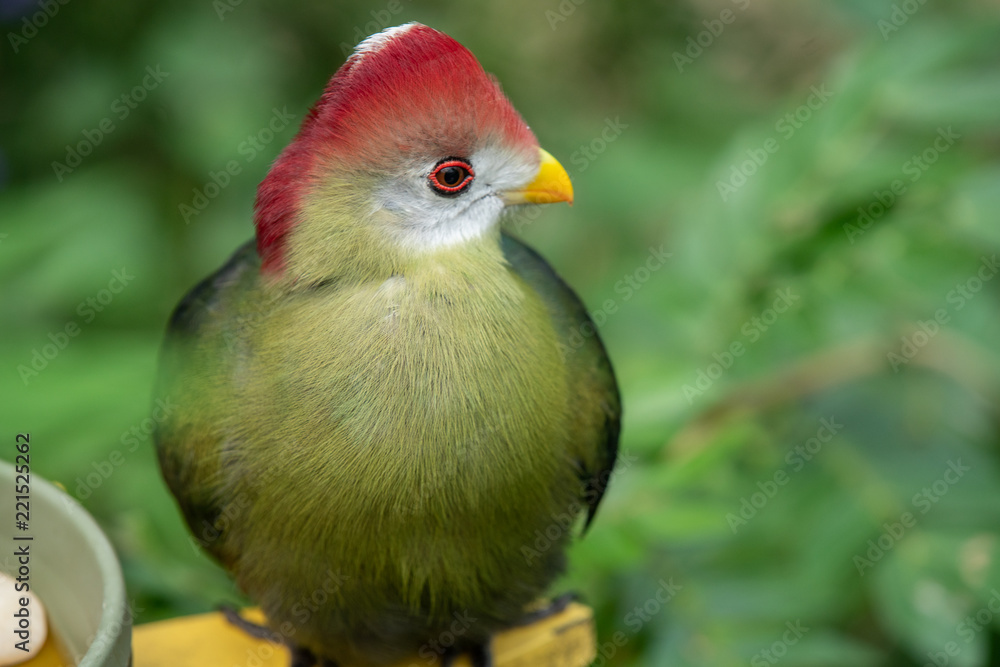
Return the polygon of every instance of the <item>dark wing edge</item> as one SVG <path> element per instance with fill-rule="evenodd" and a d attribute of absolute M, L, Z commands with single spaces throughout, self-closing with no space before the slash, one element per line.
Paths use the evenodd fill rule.
<path fill-rule="evenodd" d="M 167 332 L 168 341 L 171 336 L 196 333 L 199 326 L 208 310 L 212 309 L 217 295 L 222 288 L 238 280 L 245 270 L 259 265 L 259 259 L 257 255 L 255 241 L 251 240 L 240 246 L 221 268 L 200 282 L 185 295 L 175 308 L 168 322 Z"/>
<path fill-rule="evenodd" d="M 224 510 L 224 504 L 213 489 L 204 484 L 204 462 L 196 454 L 214 446 L 217 435 L 201 431 L 176 412 L 166 419 L 156 423 L 153 439 L 161 473 L 196 541 L 207 551 L 223 563 L 231 560 L 215 527 Z M 248 271 L 256 271 L 260 264 L 253 240 L 240 247 L 222 267 L 191 289 L 175 307 L 168 322 L 165 340 L 161 347 L 155 396 L 170 396 L 185 391 L 181 379 L 184 375 L 188 346 L 199 334 L 203 326 L 221 311 L 220 295 L 244 279 Z"/>
<path fill-rule="evenodd" d="M 622 409 L 619 391 L 611 363 L 597 329 L 581 300 L 540 255 L 522 242 L 504 232 L 501 243 L 504 255 L 508 262 L 540 295 L 552 311 L 556 326 L 567 330 L 559 331 L 559 335 L 568 337 L 572 332 L 582 332 L 588 324 L 593 335 L 585 337 L 582 347 L 590 347 L 587 351 L 595 361 L 598 381 L 602 383 L 603 439 L 596 466 L 580 461 L 580 475 L 584 488 L 583 498 L 588 506 L 588 514 L 583 530 L 584 535 L 591 525 L 608 486 L 618 456 Z"/>
<path fill-rule="evenodd" d="M 586 486 L 585 497 L 588 504 L 588 515 L 583 528 L 584 535 L 589 529 L 607 489 L 618 456 L 621 421 L 620 397 L 616 403 L 614 412 L 606 411 L 604 447 L 605 455 L 604 464 L 593 474 L 585 479 Z M 615 391 L 617 398 L 617 385 Z"/>

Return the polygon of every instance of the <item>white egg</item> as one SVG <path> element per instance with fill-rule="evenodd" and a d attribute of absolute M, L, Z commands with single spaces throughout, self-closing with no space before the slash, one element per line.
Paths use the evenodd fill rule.
<path fill-rule="evenodd" d="M 14 578 L 4 573 L 0 573 L 0 638 L 0 667 L 7 667 L 20 664 L 37 655 L 41 650 L 47 638 L 48 631 L 46 613 L 40 599 L 29 591 L 19 591 L 15 588 L 18 583 Z"/>

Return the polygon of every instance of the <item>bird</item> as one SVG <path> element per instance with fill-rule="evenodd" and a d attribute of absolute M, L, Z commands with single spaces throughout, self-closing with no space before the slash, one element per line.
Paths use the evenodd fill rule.
<path fill-rule="evenodd" d="M 589 526 L 605 493 L 617 457 L 621 415 L 620 394 L 608 355 L 584 304 L 542 257 L 503 228 L 503 218 L 522 207 L 574 201 L 568 172 L 544 149 L 495 79 L 458 40 L 425 25 L 409 22 L 366 37 L 338 69 L 258 187 L 254 210 L 255 237 L 182 299 L 169 319 L 154 387 L 175 405 L 153 435 L 160 469 L 195 540 L 224 567 L 267 618 L 266 631 L 291 647 L 292 665 L 382 666 L 415 654 L 447 664 L 466 653 L 478 667 L 492 666 L 491 637 L 526 620 L 566 566 L 566 547 Z"/>

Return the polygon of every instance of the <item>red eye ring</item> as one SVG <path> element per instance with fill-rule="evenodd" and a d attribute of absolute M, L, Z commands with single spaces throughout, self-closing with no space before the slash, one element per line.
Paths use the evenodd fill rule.
<path fill-rule="evenodd" d="M 447 196 L 457 195 L 466 190 L 471 184 L 475 177 L 475 173 L 470 164 L 465 160 L 457 158 L 447 158 L 436 165 L 428 177 L 431 187 L 439 194 Z"/>

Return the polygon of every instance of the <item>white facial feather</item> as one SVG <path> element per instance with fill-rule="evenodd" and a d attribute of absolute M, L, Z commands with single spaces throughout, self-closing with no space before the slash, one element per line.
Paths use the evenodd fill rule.
<path fill-rule="evenodd" d="M 416 165 L 382 184 L 375 192 L 376 207 L 389 214 L 390 231 L 400 244 L 414 251 L 424 252 L 450 246 L 477 238 L 499 222 L 505 205 L 501 197 L 504 192 L 523 188 L 533 180 L 538 170 L 537 163 L 528 161 L 523 154 L 488 146 L 467 157 L 476 176 L 466 191 L 452 196 L 441 196 L 429 185 L 428 176 L 441 159 L 453 156 L 443 156 L 420 165 Z"/>

